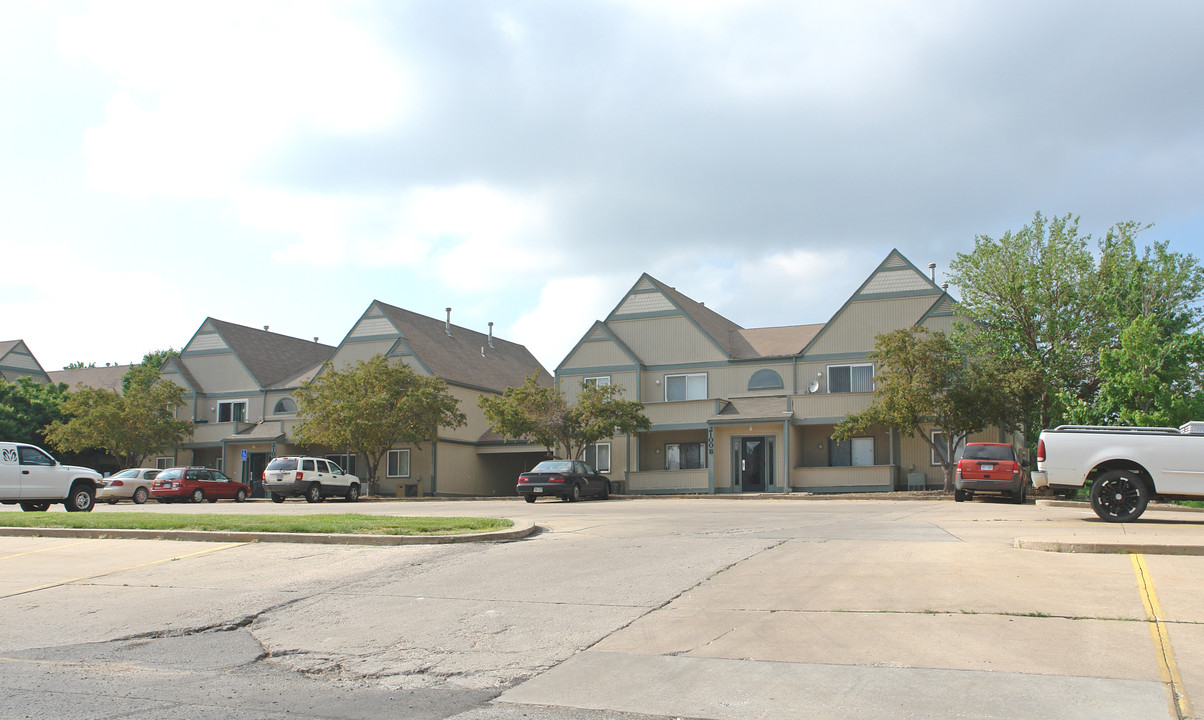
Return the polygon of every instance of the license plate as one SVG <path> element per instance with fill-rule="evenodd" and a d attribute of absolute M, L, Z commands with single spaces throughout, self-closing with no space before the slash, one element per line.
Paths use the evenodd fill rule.
<path fill-rule="evenodd" d="M 995 464 L 980 464 L 980 469 L 986 471 L 991 471 L 995 469 Z"/>
<path fill-rule="evenodd" d="M 543 492 L 543 488 L 541 487 L 535 487 L 531 490 L 536 493 L 541 493 Z"/>

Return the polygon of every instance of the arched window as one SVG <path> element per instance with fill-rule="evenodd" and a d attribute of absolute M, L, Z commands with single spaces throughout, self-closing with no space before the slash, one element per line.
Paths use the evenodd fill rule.
<path fill-rule="evenodd" d="M 289 397 L 283 397 L 276 404 L 273 411 L 274 414 L 282 414 L 297 413 L 297 407 L 295 401 Z"/>
<path fill-rule="evenodd" d="M 771 369 L 762 369 L 754 373 L 750 379 L 748 385 L 748 390 L 771 389 L 779 389 L 784 387 L 781 376 L 775 371 Z"/>

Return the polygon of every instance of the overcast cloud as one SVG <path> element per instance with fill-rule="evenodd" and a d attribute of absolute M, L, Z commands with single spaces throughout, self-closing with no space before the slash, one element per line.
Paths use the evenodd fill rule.
<path fill-rule="evenodd" d="M 626 2 L 161 2 L 0 4 L 0 158 L 1 340 L 24 338 L 48 371 L 70 362 L 128 362 L 155 348 L 182 347 L 207 316 L 337 344 L 374 298 L 438 318 L 450 304 L 455 322 L 525 343 L 552 370 L 595 320 L 603 318 L 645 271 L 748 327 L 824 322 L 894 246 L 922 268 L 971 249 L 976 234 L 997 235 L 1028 223 L 1034 212 L 1079 214 L 1090 233 L 1128 219 L 1156 223 L 1143 239 L 1201 255 L 1200 187 L 1204 187 L 1203 5 L 1197 2 L 756 2 L 631 0 Z"/>

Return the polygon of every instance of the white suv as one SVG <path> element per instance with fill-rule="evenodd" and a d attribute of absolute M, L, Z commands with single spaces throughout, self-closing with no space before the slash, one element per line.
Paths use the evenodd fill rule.
<path fill-rule="evenodd" d="M 343 472 L 337 463 L 323 458 L 295 456 L 273 458 L 263 473 L 263 486 L 274 502 L 281 503 L 289 496 L 304 496 L 309 503 L 320 502 L 328 497 L 340 497 L 350 502 L 358 501 L 361 486 L 358 477 Z"/>
<path fill-rule="evenodd" d="M 61 464 L 43 450 L 35 446 L 19 443 L 0 442 L 0 503 L 9 504 L 18 503 L 24 511 L 46 511 L 52 503 L 62 503 L 68 512 L 90 512 L 93 508 L 96 489 L 102 484 L 102 476 L 92 469 Z"/>

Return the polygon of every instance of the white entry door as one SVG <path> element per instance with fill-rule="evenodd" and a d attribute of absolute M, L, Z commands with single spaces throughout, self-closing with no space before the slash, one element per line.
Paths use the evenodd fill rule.
<path fill-rule="evenodd" d="M 870 466 L 874 465 L 874 437 L 854 437 L 852 440 L 852 446 L 851 450 L 853 466 Z"/>

